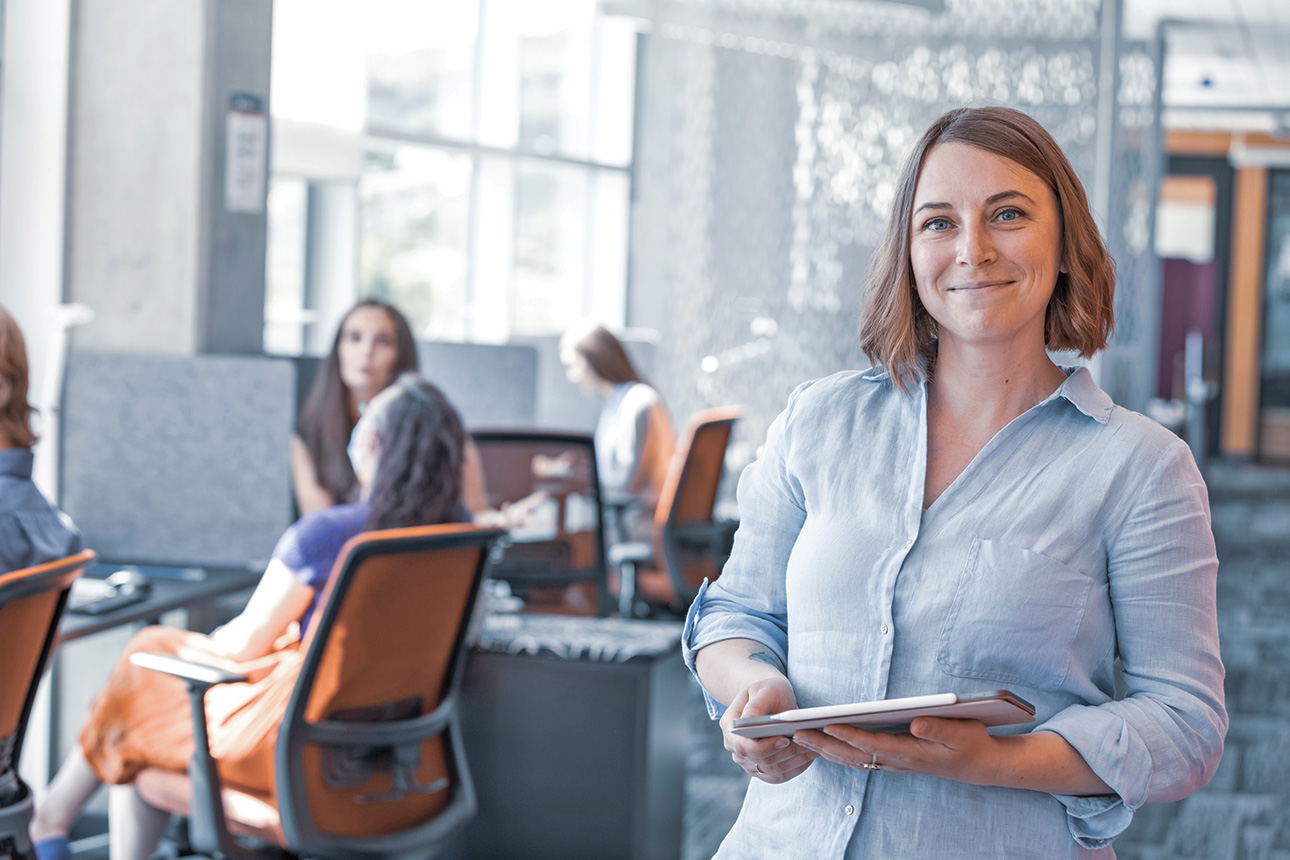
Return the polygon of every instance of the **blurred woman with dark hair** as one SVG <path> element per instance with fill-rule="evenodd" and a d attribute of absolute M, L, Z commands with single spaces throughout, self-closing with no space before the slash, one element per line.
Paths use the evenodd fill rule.
<path fill-rule="evenodd" d="M 105 686 L 91 706 L 78 744 L 53 781 L 44 802 L 38 806 L 31 830 L 40 860 L 58 860 L 67 856 L 67 832 L 100 784 L 112 784 L 110 853 L 114 860 L 144 859 L 154 849 L 167 817 L 141 801 L 130 784 L 139 771 L 153 766 L 183 772 L 193 744 L 184 686 L 165 676 L 133 666 L 128 657 L 135 652 L 165 653 L 248 675 L 250 683 L 214 687 L 206 696 L 211 746 L 224 780 L 253 791 L 272 792 L 273 750 L 278 727 L 304 657 L 299 641 L 318 605 L 342 546 L 362 531 L 471 520 L 469 511 L 460 503 L 464 432 L 456 411 L 437 388 L 413 374 L 405 374 L 372 398 L 357 425 L 349 451 L 359 488 L 359 500 L 306 514 L 283 534 L 262 579 L 241 614 L 209 636 L 167 627 L 148 627 L 132 639 Z"/>
<path fill-rule="evenodd" d="M 33 455 L 31 448 L 37 440 L 30 423 L 32 408 L 28 401 L 28 366 L 24 338 L 15 320 L 0 306 L 0 573 L 24 568 L 70 555 L 80 548 L 80 536 L 67 517 L 49 505 L 32 481 Z"/>
<path fill-rule="evenodd" d="M 600 324 L 585 324 L 567 332 L 561 340 L 560 355 L 568 380 L 603 400 L 595 434 L 596 461 L 601 485 L 609 495 L 638 497 L 641 503 L 623 517 L 624 537 L 634 540 L 650 540 L 654 515 L 660 493 L 675 447 L 675 438 L 666 407 L 657 391 L 641 379 L 620 341 Z"/>
<path fill-rule="evenodd" d="M 373 298 L 358 302 L 343 318 L 330 350 L 322 364 L 297 423 L 297 434 L 292 443 L 292 474 L 297 506 L 302 515 L 333 505 L 356 501 L 359 493 L 357 477 L 346 451 L 353 431 L 369 401 L 402 374 L 418 370 L 416 344 L 407 319 L 395 306 Z M 463 499 L 473 511 L 485 508 L 481 468 L 473 444 L 466 442 Z"/>

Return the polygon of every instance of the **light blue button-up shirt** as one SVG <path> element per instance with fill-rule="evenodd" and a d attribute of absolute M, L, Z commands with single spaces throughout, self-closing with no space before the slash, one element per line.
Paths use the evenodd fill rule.
<path fill-rule="evenodd" d="M 741 520 L 732 556 L 718 581 L 699 592 L 683 634 L 688 665 L 701 647 L 730 637 L 758 640 L 783 659 L 800 707 L 947 692 L 966 693 L 1008 688 L 1037 706 L 1036 723 L 992 730 L 997 734 L 1044 730 L 1062 735 L 1116 794 L 1081 798 L 973 785 L 931 776 L 855 770 L 818 758 L 803 775 L 777 786 L 754 780 L 718 858 L 1023 858 L 1112 857 L 1110 845 L 1142 804 L 1177 799 L 1202 787 L 1217 767 L 1227 726 L 1215 609 L 1216 558 L 1205 486 L 1186 445 L 1158 424 L 1113 404 L 1085 369 L 1076 369 L 1052 395 L 1005 426 L 925 512 L 922 507 L 927 443 L 927 388 L 903 395 L 881 371 L 843 373 L 799 387 L 769 430 L 765 451 L 742 475 L 737 493 Z M 1126 693 L 1115 696 L 1116 657 Z M 724 708 L 709 696 L 713 717 Z"/>

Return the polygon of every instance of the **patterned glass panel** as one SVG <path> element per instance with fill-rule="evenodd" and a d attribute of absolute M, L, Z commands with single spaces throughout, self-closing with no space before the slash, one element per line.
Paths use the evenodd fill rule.
<path fill-rule="evenodd" d="M 1102 4 L 1095 0 L 948 0 L 943 14 L 898 4 L 830 0 L 659 0 L 654 24 L 643 45 L 629 319 L 664 332 L 653 376 L 679 420 L 702 407 L 737 402 L 748 408 L 728 459 L 736 470 L 748 461 L 797 383 L 842 369 L 867 366 L 855 343 L 861 289 L 886 223 L 901 160 L 931 119 L 960 105 L 1005 104 L 1035 115 L 1062 145 L 1091 194 L 1098 182 L 1109 200 L 1103 230 L 1120 265 L 1119 308 L 1124 317 L 1111 366 L 1127 368 L 1148 337 L 1155 273 L 1148 237 L 1156 177 L 1153 58 L 1138 45 L 1111 59 L 1116 87 L 1110 164 L 1097 164 Z M 1107 378 L 1113 395 L 1133 405 L 1135 378 Z"/>

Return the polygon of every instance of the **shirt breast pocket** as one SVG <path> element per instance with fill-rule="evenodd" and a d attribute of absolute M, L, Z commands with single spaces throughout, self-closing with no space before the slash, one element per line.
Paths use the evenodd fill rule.
<path fill-rule="evenodd" d="M 1044 690 L 1060 689 L 1068 673 L 1072 650 L 1087 604 L 1092 578 L 1076 569 L 1034 551 L 1018 548 L 996 541 L 977 539 L 972 544 L 967 561 L 960 574 L 942 632 L 936 661 L 950 675 L 1023 685 Z"/>

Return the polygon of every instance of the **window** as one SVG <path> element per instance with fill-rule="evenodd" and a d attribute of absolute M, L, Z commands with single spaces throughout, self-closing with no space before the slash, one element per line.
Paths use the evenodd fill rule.
<path fill-rule="evenodd" d="M 430 4 L 415 0 L 280 0 L 275 4 L 274 89 L 270 103 L 275 119 L 274 181 L 270 205 L 270 281 L 265 348 L 282 352 L 320 341 L 287 331 L 316 317 L 310 309 L 343 307 L 358 297 L 381 297 L 403 308 L 419 338 L 501 342 L 515 334 L 556 334 L 583 316 L 624 325 L 636 37 L 631 21 L 598 15 L 595 0 L 475 0 Z M 311 86 L 329 85 L 348 94 L 357 75 L 363 92 L 359 123 L 284 115 L 295 103 L 324 107 L 327 99 L 299 94 Z M 334 232 L 324 247 L 310 228 L 327 204 L 354 206 L 353 222 L 353 248 L 338 247 Z M 316 167 L 322 144 L 293 143 L 292 134 L 325 136 L 321 126 L 331 126 L 330 152 L 348 149 L 334 138 L 349 136 L 352 159 L 336 169 Z M 352 182 L 354 194 L 317 197 L 291 189 L 321 182 Z M 278 81 L 296 89 L 279 93 Z M 349 296 L 329 295 L 348 286 Z"/>

